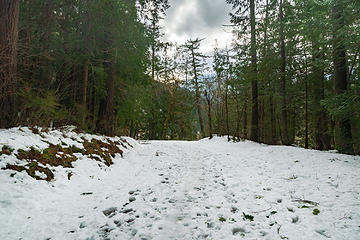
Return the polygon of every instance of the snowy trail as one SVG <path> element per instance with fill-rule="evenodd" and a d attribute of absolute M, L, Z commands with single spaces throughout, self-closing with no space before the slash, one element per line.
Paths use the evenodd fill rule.
<path fill-rule="evenodd" d="M 109 170 L 100 170 L 89 161 L 78 161 L 77 172 L 71 180 L 58 179 L 50 185 L 46 183 L 33 181 L 14 184 L 0 173 L 0 191 L 3 193 L 0 206 L 2 216 L 7 216 L 8 222 L 0 221 L 0 239 L 155 239 L 162 240 L 175 239 L 179 240 L 196 239 L 338 239 L 356 240 L 360 238 L 360 157 L 356 157 L 301 149 L 292 147 L 268 146 L 250 142 L 228 143 L 222 137 L 211 140 L 203 140 L 195 142 L 169 141 L 146 141 L 138 143 L 123 159 L 119 159 Z M 316 208 L 321 212 L 317 215 L 312 214 Z M 40 225 L 42 230 L 33 232 Z M 33 207 L 31 210 L 23 205 Z"/>

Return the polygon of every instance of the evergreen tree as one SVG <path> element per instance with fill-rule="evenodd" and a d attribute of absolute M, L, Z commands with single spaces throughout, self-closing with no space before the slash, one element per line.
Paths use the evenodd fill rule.
<path fill-rule="evenodd" d="M 13 126 L 15 123 L 16 110 L 15 103 L 15 99 L 17 79 L 17 52 L 18 30 L 19 2 L 19 0 L 1 0 L 0 3 L 0 113 L 1 111 L 0 124 L 1 128 Z"/>

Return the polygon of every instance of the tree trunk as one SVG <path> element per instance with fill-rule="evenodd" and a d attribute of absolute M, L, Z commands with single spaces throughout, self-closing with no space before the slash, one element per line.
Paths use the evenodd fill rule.
<path fill-rule="evenodd" d="M 327 118 L 325 110 L 321 105 L 320 101 L 324 99 L 324 83 L 325 79 L 323 67 L 322 69 L 321 64 L 323 54 L 320 49 L 316 44 L 313 44 L 313 61 L 312 65 L 313 69 L 313 84 L 312 86 L 313 90 L 313 94 L 314 100 L 313 98 L 314 118 L 314 131 L 315 145 L 315 149 L 322 150 L 329 150 L 331 147 L 330 142 L 330 138 L 328 134 L 328 125 Z"/>
<path fill-rule="evenodd" d="M 201 135 L 202 137 L 204 133 L 204 128 L 202 116 L 201 112 L 200 93 L 200 89 L 198 81 L 198 75 L 195 60 L 195 55 L 193 47 L 191 50 L 192 58 L 193 69 L 194 73 L 195 89 L 195 94 L 197 110 L 199 120 Z"/>
<path fill-rule="evenodd" d="M 286 145 L 290 145 L 290 141 L 288 133 L 288 128 L 287 107 L 286 86 L 286 63 L 285 44 L 284 25 L 283 6 L 283 2 L 284 1 L 280 0 L 279 15 L 280 21 L 280 39 L 281 61 L 281 67 L 280 69 L 281 73 L 280 84 L 281 106 L 281 131 L 282 129 L 281 136 L 282 144 Z"/>
<path fill-rule="evenodd" d="M 225 87 L 225 104 L 226 124 L 227 137 L 228 141 L 230 141 L 229 124 L 229 118 L 228 101 L 228 85 L 226 82 Z"/>
<path fill-rule="evenodd" d="M 173 92 L 172 90 L 170 93 L 171 97 L 169 107 L 168 105 L 168 110 L 166 118 L 163 125 L 162 138 L 164 140 L 166 139 L 166 135 L 167 135 L 169 121 L 174 108 L 175 102 L 175 95 L 177 87 L 176 85 Z"/>
<path fill-rule="evenodd" d="M 81 110 L 81 125 L 83 129 L 86 127 L 86 122 L 87 104 L 87 94 L 88 76 L 88 72 L 89 68 L 88 65 L 88 61 L 86 61 L 83 68 L 83 80 L 81 90 L 82 101 L 81 102 L 82 109 Z"/>
<path fill-rule="evenodd" d="M 243 107 L 243 139 L 247 139 L 248 135 L 247 126 L 247 103 L 246 98 L 247 100 L 247 95 L 245 95 Z"/>
<path fill-rule="evenodd" d="M 105 126 L 105 133 L 109 136 L 114 136 L 114 107 L 115 87 L 115 67 L 114 60 L 110 60 L 112 61 L 107 65 L 108 78 L 107 83 L 107 95 L 106 104 L 105 121 L 106 119 Z"/>
<path fill-rule="evenodd" d="M 216 116 L 217 120 L 217 132 L 218 136 L 222 136 L 223 132 L 222 131 L 223 127 L 222 114 L 222 105 L 223 101 L 222 92 L 222 88 L 221 79 L 219 75 L 217 78 L 217 102 L 218 102 L 216 106 L 216 112 L 217 112 Z"/>
<path fill-rule="evenodd" d="M 51 22 L 54 12 L 53 13 L 54 6 L 53 8 L 54 2 L 51 0 L 47 0 L 43 2 L 42 11 L 42 16 L 40 24 L 41 24 L 41 31 L 40 42 L 41 46 L 40 73 L 40 79 L 39 83 L 47 89 L 50 89 L 51 85 L 51 64 L 50 57 L 51 53 L 49 45 L 52 31 L 51 26 L 52 28 Z M 77 78 L 73 75 L 74 79 L 74 86 L 76 83 Z M 77 87 L 72 90 L 76 91 Z M 75 69 L 74 74 L 75 74 Z"/>
<path fill-rule="evenodd" d="M 222 100 L 218 99 L 218 103 L 216 105 L 216 131 L 219 137 L 220 135 L 221 137 L 221 129 L 220 131 L 221 127 L 221 101 Z"/>
<path fill-rule="evenodd" d="M 19 0 L 0 0 L 0 110 L 1 114 L 0 121 L 0 128 L 4 128 L 14 126 L 15 122 L 16 110 L 15 99 L 17 79 L 17 51 L 18 29 L 19 4 Z"/>
<path fill-rule="evenodd" d="M 240 140 L 240 128 L 241 122 L 240 124 L 241 118 L 240 106 L 239 101 L 239 95 L 238 97 L 236 93 L 235 97 L 236 101 L 236 117 L 237 115 L 236 122 L 236 133 L 235 135 L 238 141 Z"/>
<path fill-rule="evenodd" d="M 334 0 L 334 5 L 332 10 L 333 26 L 333 54 L 334 76 L 334 90 L 336 95 L 344 94 L 347 90 L 347 80 L 346 57 L 346 50 L 342 31 L 343 31 L 345 26 L 344 17 L 344 9 L 343 0 Z M 350 154 L 354 153 L 353 149 L 351 128 L 349 116 L 344 116 L 340 119 L 335 119 L 335 146 L 340 152 Z"/>
<path fill-rule="evenodd" d="M 269 101 L 270 107 L 270 113 L 271 131 L 271 144 L 277 144 L 277 128 L 275 112 L 274 102 L 273 95 L 274 94 L 270 93 L 270 97 Z"/>
<path fill-rule="evenodd" d="M 251 36 L 251 65 L 253 73 L 252 80 L 252 107 L 251 128 L 251 134 L 250 139 L 253 141 L 258 141 L 258 121 L 259 117 L 258 106 L 258 91 L 257 70 L 257 64 L 256 43 L 256 30 L 255 9 L 255 2 L 254 0 L 250 0 L 250 14 Z"/>
<path fill-rule="evenodd" d="M 213 133 L 212 126 L 212 122 L 211 107 L 211 102 L 210 95 L 209 97 L 206 90 L 205 92 L 205 96 L 207 101 L 208 109 L 208 120 L 209 134 L 209 138 L 211 139 L 213 138 L 212 131 Z"/>
<path fill-rule="evenodd" d="M 309 97 L 308 80 L 308 72 L 307 61 L 307 57 L 305 54 L 305 149 L 308 149 L 309 147 L 309 121 L 308 104 Z"/>
<path fill-rule="evenodd" d="M 90 111 L 91 111 L 91 121 L 92 119 L 91 129 L 94 130 L 96 129 L 96 124 L 97 120 L 96 115 L 96 87 L 95 78 L 93 75 L 92 80 L 92 87 L 91 85 L 92 91 L 92 95 Z"/>
<path fill-rule="evenodd" d="M 155 65 L 156 65 L 155 61 L 156 61 L 155 57 L 156 53 L 155 54 L 156 48 L 156 42 L 155 38 L 156 26 L 156 22 L 154 18 L 152 21 L 152 34 L 151 51 L 151 73 L 152 81 L 155 81 Z"/>
<path fill-rule="evenodd" d="M 83 80 L 81 90 L 82 102 L 81 100 L 82 110 L 81 117 L 82 119 L 81 124 L 83 129 L 87 128 L 86 127 L 87 106 L 87 92 L 88 84 L 89 64 L 89 58 L 90 54 L 89 47 L 89 37 L 91 25 L 89 12 L 86 12 L 85 20 L 86 22 L 86 29 L 84 43 L 84 55 L 85 55 L 87 59 L 85 61 L 83 69 Z"/>
<path fill-rule="evenodd" d="M 266 137 L 265 116 L 265 102 L 266 98 L 265 93 L 266 86 L 265 85 L 265 78 L 267 77 L 262 77 L 260 84 L 260 115 L 259 138 L 260 142 L 262 142 L 266 143 L 267 141 Z M 265 6 L 264 33 L 263 54 L 263 58 L 266 62 L 267 61 L 267 57 L 268 37 L 268 33 L 269 13 L 269 0 L 266 0 Z"/>
<path fill-rule="evenodd" d="M 258 136 L 258 141 L 264 143 L 265 141 L 265 105 L 264 90 L 265 86 L 264 83 L 264 79 L 260 80 L 260 84 L 259 103 L 259 129 L 258 133 L 259 137 Z"/>

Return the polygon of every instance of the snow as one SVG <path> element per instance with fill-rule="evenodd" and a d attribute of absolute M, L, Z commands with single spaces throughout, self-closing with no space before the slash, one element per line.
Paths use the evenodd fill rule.
<path fill-rule="evenodd" d="M 200 141 L 136 141 L 126 138 L 135 148 L 125 149 L 124 157 L 115 156 L 114 165 L 107 167 L 79 154 L 80 159 L 74 163 L 74 169 L 55 168 L 55 180 L 51 182 L 38 181 L 21 172 L 10 178 L 11 170 L 0 170 L 0 239 L 157 239 L 161 240 L 176 239 L 336 239 L 356 240 L 360 238 L 360 157 L 291 147 L 262 145 L 248 141 L 236 143 L 228 143 L 225 138 L 217 137 L 211 140 L 204 139 Z M 5 144 L 15 149 L 36 146 L 41 150 L 47 147 L 42 138 L 25 128 L 21 131 L 17 129 L 0 130 L 0 146 Z M 49 142 L 58 143 L 62 141 L 82 147 L 78 142 L 70 139 L 93 138 L 101 139 L 104 137 L 70 132 L 64 137 L 62 131 L 52 131 L 43 135 Z M 8 162 L 19 162 L 14 156 L 0 155 L 0 169 Z M 70 170 L 73 174 L 70 180 L 66 177 Z M 315 208 L 321 212 L 314 216 Z"/>

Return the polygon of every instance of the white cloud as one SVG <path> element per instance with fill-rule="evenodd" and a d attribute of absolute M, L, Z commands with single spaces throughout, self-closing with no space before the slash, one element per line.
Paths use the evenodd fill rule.
<path fill-rule="evenodd" d="M 221 25 L 229 23 L 229 16 L 228 14 L 232 8 L 223 0 L 170 0 L 171 8 L 168 10 L 167 15 L 162 22 L 163 30 L 165 34 L 164 40 L 167 41 L 182 43 L 189 39 L 202 38 L 206 38 L 203 42 L 201 51 L 208 55 L 212 54 L 215 44 L 215 39 L 217 39 L 218 45 L 221 49 L 231 44 L 232 35 L 230 29 L 226 29 Z"/>

